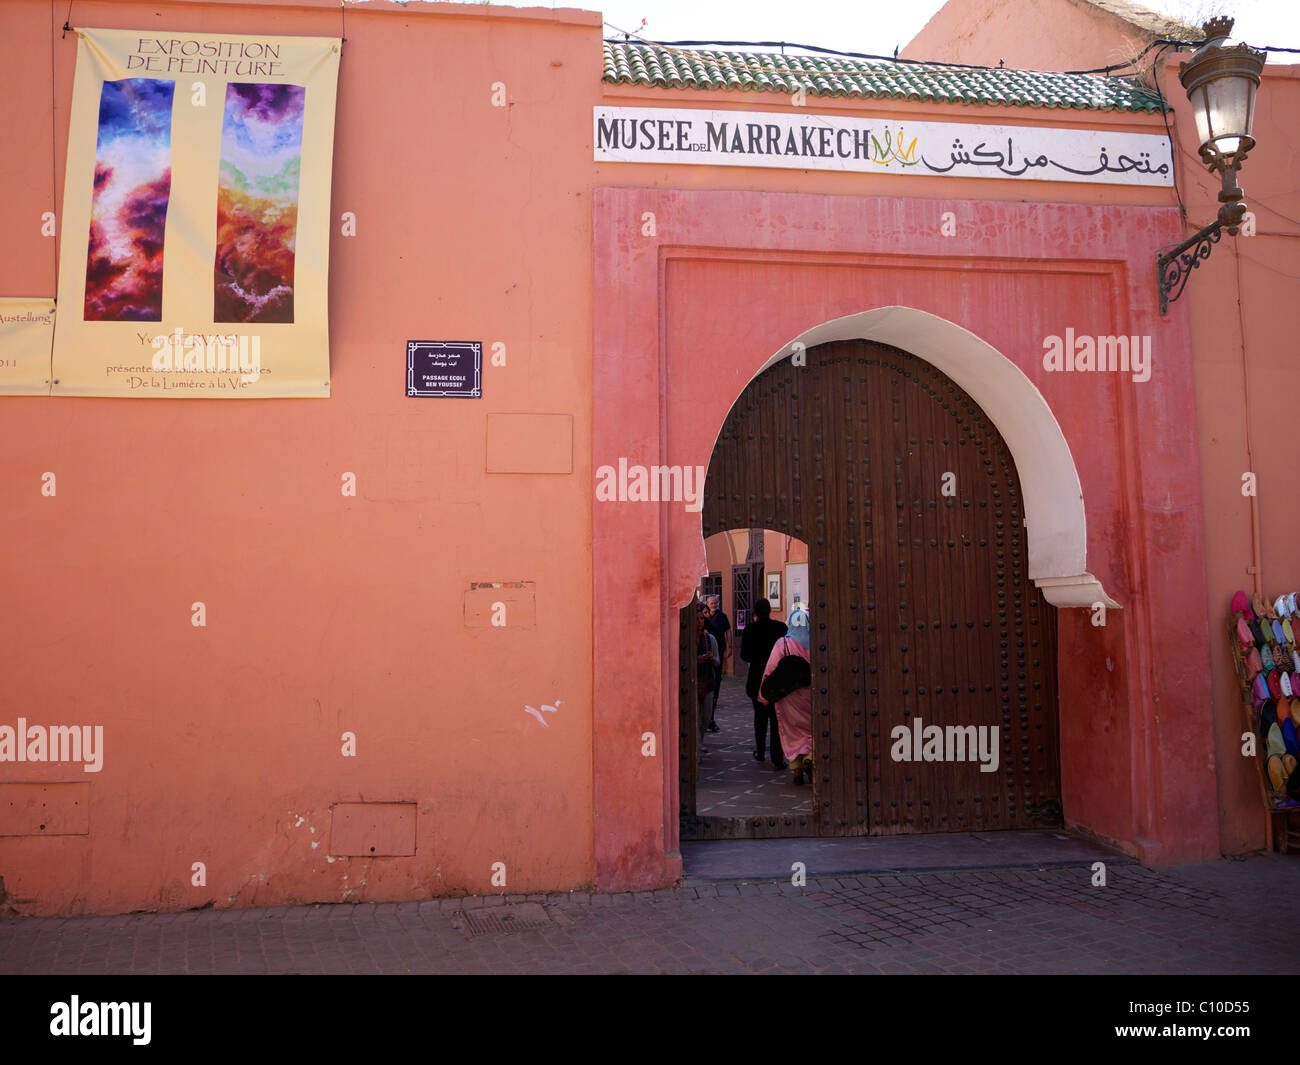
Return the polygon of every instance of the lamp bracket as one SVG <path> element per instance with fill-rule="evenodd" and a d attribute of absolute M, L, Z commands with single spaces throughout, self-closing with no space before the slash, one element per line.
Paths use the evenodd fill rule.
<path fill-rule="evenodd" d="M 1202 261 L 1209 258 L 1213 245 L 1221 240 L 1224 227 L 1220 220 L 1216 220 L 1168 252 L 1157 256 L 1159 312 L 1162 316 L 1167 314 L 1168 305 L 1179 298 L 1193 269 L 1198 268 Z"/>

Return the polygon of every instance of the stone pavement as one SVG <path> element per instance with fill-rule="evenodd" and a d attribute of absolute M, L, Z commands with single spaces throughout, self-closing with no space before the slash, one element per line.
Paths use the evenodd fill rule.
<path fill-rule="evenodd" d="M 1108 866 L 1108 886 L 1092 887 L 1090 866 L 810 878 L 805 888 L 782 882 L 719 881 L 638 894 L 503 896 L 377 904 L 330 905 L 98 917 L 0 919 L 0 973 L 858 973 L 1300 973 L 1300 930 L 1287 915 L 1289 902 L 1300 896 L 1300 858 L 1273 855 L 1164 869 L 1121 863 Z"/>
<path fill-rule="evenodd" d="M 769 760 L 759 763 L 753 757 L 754 744 L 753 707 L 745 692 L 743 679 L 724 674 L 715 720 L 720 732 L 707 734 L 705 745 L 709 752 L 700 758 L 696 810 L 701 816 L 724 817 L 812 813 L 811 787 L 794 785 L 792 771 L 776 771 Z"/>

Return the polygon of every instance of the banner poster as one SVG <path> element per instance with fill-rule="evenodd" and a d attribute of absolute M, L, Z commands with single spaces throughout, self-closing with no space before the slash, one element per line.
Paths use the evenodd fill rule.
<path fill-rule="evenodd" d="M 55 301 L 49 298 L 0 298 L 0 395 L 48 395 L 50 391 L 52 345 L 55 319 Z"/>
<path fill-rule="evenodd" d="M 321 397 L 329 395 L 327 288 L 335 95 L 340 54 L 340 39 L 206 35 L 169 31 L 80 29 L 66 168 L 53 365 L 53 395 L 171 398 Z"/>

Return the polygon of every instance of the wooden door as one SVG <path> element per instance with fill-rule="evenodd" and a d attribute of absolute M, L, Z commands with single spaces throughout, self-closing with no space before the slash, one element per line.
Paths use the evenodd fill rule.
<path fill-rule="evenodd" d="M 703 515 L 705 537 L 732 528 L 771 528 L 809 543 L 814 727 L 814 821 L 817 835 L 852 835 L 1027 827 L 1060 824 L 1058 721 L 1055 672 L 1055 614 L 1029 579 L 1020 487 L 1011 457 L 997 430 L 967 394 L 931 365 L 900 350 L 862 340 L 811 348 L 802 368 L 783 361 L 758 377 L 737 400 L 720 435 L 709 469 Z M 964 760 L 895 760 L 895 729 L 923 730 L 940 727 L 939 753 Z M 956 740 L 975 740 L 982 728 L 989 772 Z"/>

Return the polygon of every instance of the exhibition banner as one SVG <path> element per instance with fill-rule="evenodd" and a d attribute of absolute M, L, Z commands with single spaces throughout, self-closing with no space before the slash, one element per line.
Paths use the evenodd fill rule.
<path fill-rule="evenodd" d="M 340 42 L 337 38 L 249 37 L 171 32 L 80 29 L 63 204 L 52 395 L 179 398 L 254 398 L 329 395 L 327 288 L 334 116 Z"/>
<path fill-rule="evenodd" d="M 0 395 L 48 395 L 50 390 L 52 345 L 55 317 L 55 302 L 49 298 L 0 298 Z"/>

